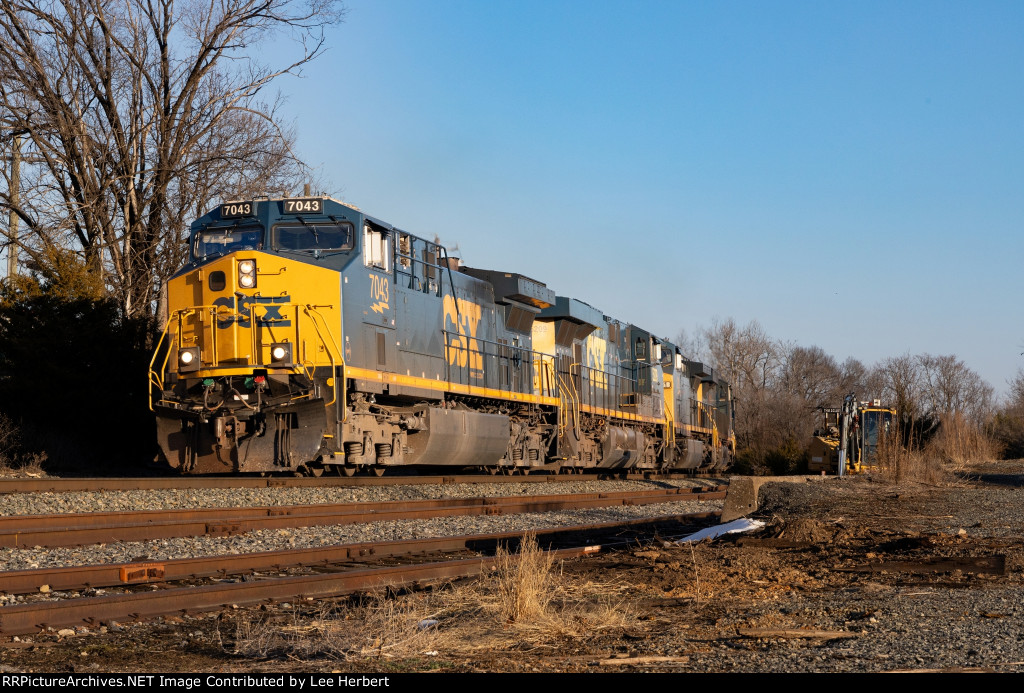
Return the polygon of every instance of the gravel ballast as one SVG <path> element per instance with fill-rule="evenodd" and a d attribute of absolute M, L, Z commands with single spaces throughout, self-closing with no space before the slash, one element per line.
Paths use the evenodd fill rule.
<path fill-rule="evenodd" d="M 197 508 L 241 507 L 326 504 L 477 497 L 518 496 L 655 490 L 659 489 L 707 487 L 727 483 L 724 479 L 628 481 L 584 479 L 544 483 L 416 484 L 386 486 L 320 487 L 175 489 L 121 491 L 20 493 L 0 495 L 0 516 L 96 512 L 162 510 Z"/>
<path fill-rule="evenodd" d="M 608 522 L 720 510 L 723 501 L 688 501 L 511 515 L 460 516 L 328 526 L 260 530 L 232 536 L 188 537 L 65 548 L 0 549 L 0 566 L 5 570 L 14 570 L 175 559 L 408 539 L 535 530 L 551 527 Z M 476 484 L 339 488 L 235 489 L 136 491 L 73 493 L 13 494 L 0 498 L 5 515 L 92 511 L 166 509 L 197 507 L 243 507 L 249 505 L 284 505 L 466 497 L 638 491 L 672 487 L 714 486 L 716 482 L 703 480 L 643 481 L 611 481 L 581 480 L 543 484 Z"/>

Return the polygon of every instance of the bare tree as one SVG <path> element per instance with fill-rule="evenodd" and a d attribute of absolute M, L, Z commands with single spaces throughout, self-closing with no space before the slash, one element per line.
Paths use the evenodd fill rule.
<path fill-rule="evenodd" d="M 927 412 L 936 416 L 955 414 L 962 415 L 975 424 L 980 424 L 990 415 L 993 408 L 994 390 L 982 377 L 954 355 L 935 356 L 924 354 L 918 357 L 924 386 L 924 405 Z"/>
<path fill-rule="evenodd" d="M 713 368 L 739 389 L 749 387 L 756 391 L 761 391 L 767 388 L 776 376 L 780 362 L 780 346 L 771 339 L 756 320 L 740 328 L 731 317 L 723 321 L 714 320 L 711 326 L 700 331 L 700 340 L 705 350 L 704 356 Z"/>
<path fill-rule="evenodd" d="M 202 212 L 213 199 L 291 188 L 308 172 L 292 151 L 293 134 L 280 125 L 274 102 L 261 101 L 261 95 L 278 76 L 296 72 L 324 50 L 324 29 L 342 19 L 337 0 L 226 0 L 217 3 L 177 0 L 0 0 L 0 128 L 24 133 L 24 149 L 34 162 L 23 176 L 22 190 L 0 191 L 0 208 L 12 210 L 24 224 L 19 246 L 35 265 L 44 264 L 51 248 L 73 249 L 99 274 L 128 316 L 149 313 L 162 281 L 180 264 L 187 221 Z M 298 40 L 299 52 L 291 63 L 273 68 L 260 64 L 253 54 L 260 41 L 283 32 Z"/>
<path fill-rule="evenodd" d="M 755 469 L 765 469 L 765 461 L 769 453 L 780 448 L 789 440 L 799 437 L 803 422 L 809 422 L 802 399 L 779 389 L 779 385 L 785 347 L 769 337 L 761 325 L 754 320 L 741 328 L 730 318 L 723 321 L 715 320 L 710 327 L 699 330 L 698 342 L 703 348 L 699 357 L 709 363 L 718 373 L 732 384 L 734 394 L 738 402 L 735 412 L 735 424 L 738 448 L 743 451 L 744 459 Z"/>
<path fill-rule="evenodd" d="M 834 406 L 841 398 L 842 371 L 833 357 L 817 346 L 808 347 L 792 346 L 787 350 L 782 367 L 779 384 L 781 389 L 797 396 L 808 409 L 824 406 Z"/>
<path fill-rule="evenodd" d="M 881 378 L 877 369 L 869 369 L 860 360 L 850 357 L 840 365 L 840 383 L 837 394 L 844 396 L 849 393 L 854 393 L 862 400 L 881 398 L 883 386 Z M 883 402 L 887 407 L 888 403 Z"/>
<path fill-rule="evenodd" d="M 889 357 L 876 365 L 877 377 L 882 386 L 882 397 L 884 401 L 895 408 L 898 416 L 905 420 L 913 420 L 919 418 L 923 413 L 924 386 L 919 359 L 909 354 L 896 357 Z"/>
<path fill-rule="evenodd" d="M 1024 457 L 1024 370 L 1019 369 L 1013 379 L 1008 382 L 1009 391 L 1005 400 L 994 418 L 992 429 L 994 437 L 1002 449 L 1003 454 L 1012 458 Z"/>
<path fill-rule="evenodd" d="M 979 432 L 992 423 L 994 389 L 956 356 L 906 355 L 884 359 L 870 369 L 852 356 L 841 364 L 818 346 L 805 347 L 772 340 L 755 320 L 741 328 L 732 319 L 715 320 L 710 327 L 698 329 L 696 339 L 688 340 L 682 331 L 678 340 L 698 350 L 696 357 L 705 361 L 731 383 L 738 402 L 735 419 L 739 459 L 755 469 L 796 468 L 799 456 L 819 419 L 813 411 L 820 406 L 838 406 L 846 394 L 855 393 L 859 400 L 881 399 L 884 406 L 894 407 L 904 424 L 907 439 L 922 443 L 948 422 Z M 994 425 L 1007 447 L 1024 455 L 1024 374 L 1012 383 L 1013 405 L 1004 407 Z"/>

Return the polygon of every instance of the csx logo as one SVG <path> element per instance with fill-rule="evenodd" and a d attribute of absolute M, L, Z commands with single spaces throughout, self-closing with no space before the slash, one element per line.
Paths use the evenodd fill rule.
<path fill-rule="evenodd" d="M 483 378 L 483 359 L 478 339 L 478 328 L 481 318 L 481 306 L 462 299 L 457 300 L 450 295 L 445 295 L 443 301 L 445 324 L 445 329 L 449 334 L 446 350 L 446 357 L 449 364 L 465 367 L 469 366 L 471 378 Z"/>
<path fill-rule="evenodd" d="M 213 305 L 226 307 L 235 313 L 224 317 L 218 315 L 217 326 L 222 329 L 228 328 L 237 321 L 240 327 L 247 328 L 251 326 L 252 306 L 257 305 L 261 307 L 256 310 L 258 326 L 269 326 L 290 327 L 292 322 L 281 313 L 284 304 L 291 304 L 291 296 L 264 297 L 260 296 L 243 296 L 241 297 L 223 297 L 215 300 Z"/>
<path fill-rule="evenodd" d="M 608 387 L 607 375 L 605 371 L 606 366 L 607 342 L 599 335 L 592 334 L 588 338 L 586 343 L 587 353 L 587 365 L 590 369 L 589 377 L 595 387 L 606 390 Z"/>

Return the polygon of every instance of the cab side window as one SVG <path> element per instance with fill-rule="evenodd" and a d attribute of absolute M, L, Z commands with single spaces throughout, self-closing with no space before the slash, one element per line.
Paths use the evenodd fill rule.
<path fill-rule="evenodd" d="M 388 234 L 366 223 L 364 227 L 364 242 L 363 246 L 364 264 L 369 267 L 375 267 L 385 271 L 389 271 L 389 262 L 391 254 L 389 251 L 390 241 Z"/>

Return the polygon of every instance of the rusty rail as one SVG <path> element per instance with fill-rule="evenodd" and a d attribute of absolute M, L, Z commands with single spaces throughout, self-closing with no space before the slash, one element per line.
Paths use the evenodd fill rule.
<path fill-rule="evenodd" d="M 478 474 L 472 475 L 389 475 L 382 477 L 363 476 L 347 477 L 328 476 L 320 477 L 296 477 L 276 476 L 263 478 L 242 476 L 215 477 L 199 476 L 149 477 L 41 478 L 0 478 L 0 494 L 42 492 L 103 491 L 224 488 L 333 487 L 415 485 L 434 485 L 500 483 L 532 483 L 537 484 L 569 482 L 599 478 L 604 479 L 613 473 L 576 475 L 516 475 L 510 476 Z M 628 474 L 621 478 L 629 480 L 668 480 L 693 479 L 693 475 L 682 473 L 665 474 L 647 472 Z"/>
<path fill-rule="evenodd" d="M 53 591 L 132 585 L 245 574 L 265 570 L 282 570 L 298 567 L 320 567 L 421 553 L 449 551 L 491 551 L 498 542 L 512 541 L 520 537 L 522 533 L 501 533 L 349 544 L 301 549 L 175 559 L 163 561 L 135 561 L 127 563 L 36 569 L 0 572 L 0 593 L 13 594 L 37 593 L 44 586 Z M 720 511 L 705 512 L 563 527 L 537 532 L 538 542 L 547 543 L 556 541 L 562 536 L 614 528 L 673 522 L 686 522 L 720 517 Z"/>
<path fill-rule="evenodd" d="M 0 607 L 0 633 L 7 635 L 29 634 L 50 627 L 95 626 L 112 621 L 136 620 L 161 615 L 217 610 L 230 605 L 252 605 L 276 600 L 331 597 L 355 591 L 424 581 L 472 576 L 490 568 L 494 558 L 474 558 L 384 568 L 358 569 L 347 572 L 272 578 L 248 582 L 239 582 L 123 594 L 39 602 Z M 652 524 L 701 519 L 717 515 L 713 513 L 699 513 L 692 515 L 678 515 L 627 522 L 560 528 L 559 533 L 578 533 L 627 525 Z M 570 548 L 553 550 L 554 555 L 563 558 L 597 553 L 608 547 L 589 544 Z M 474 540 L 495 542 L 518 538 L 517 533 L 461 537 L 465 548 Z M 413 542 L 399 542 L 405 552 Z M 220 556 L 214 559 L 222 562 L 226 557 Z M 455 541 L 459 538 L 450 539 L 429 541 Z"/>
<path fill-rule="evenodd" d="M 725 498 L 725 491 L 672 488 L 637 492 L 457 498 L 452 499 L 240 508 L 220 508 L 13 516 L 0 518 L 0 547 L 12 548 L 69 546 L 190 536 L 239 534 L 253 530 L 348 524 L 445 516 L 503 514 L 659 503 L 687 500 L 717 500 Z"/>

